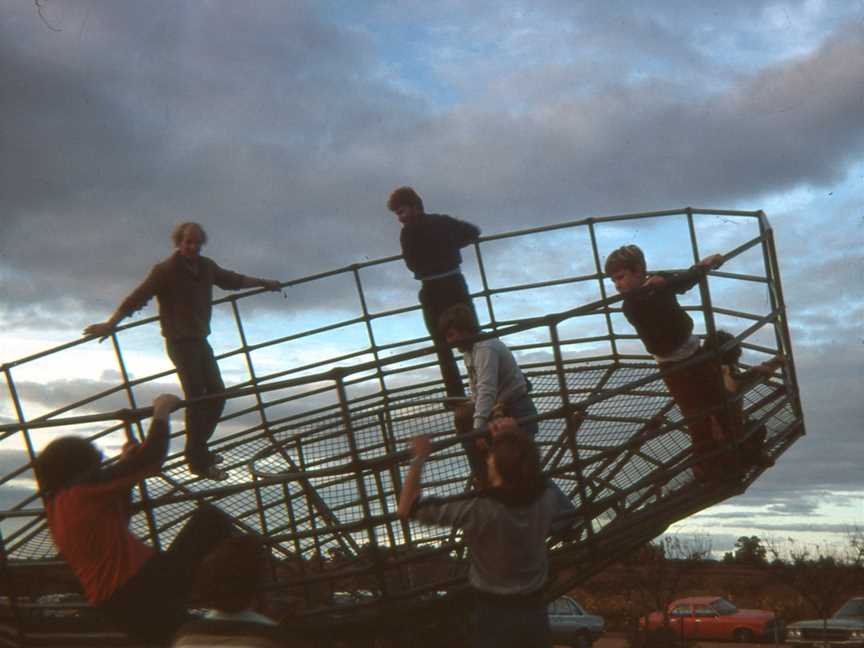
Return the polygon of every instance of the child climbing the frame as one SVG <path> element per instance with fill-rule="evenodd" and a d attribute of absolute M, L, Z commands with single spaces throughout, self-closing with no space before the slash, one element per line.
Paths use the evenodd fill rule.
<path fill-rule="evenodd" d="M 487 459 L 490 489 L 467 499 L 446 502 L 433 498 L 420 499 L 422 471 L 431 451 L 429 436 L 416 437 L 412 442 L 414 457 L 405 480 L 398 507 L 398 515 L 404 519 L 414 519 L 423 524 L 458 528 L 462 530 L 470 555 L 469 582 L 475 593 L 474 647 L 548 648 L 551 644 L 543 590 L 548 574 L 547 537 L 556 530 L 555 517 L 568 512 L 558 492 L 551 488 L 541 472 L 537 447 L 512 418 L 501 418 L 490 423 L 492 438 Z"/>
<path fill-rule="evenodd" d="M 454 419 L 457 432 L 464 435 L 473 430 L 485 430 L 492 417 L 502 416 L 520 419 L 537 416 L 537 410 L 530 396 L 528 383 L 509 348 L 496 338 L 485 339 L 475 342 L 473 338 L 480 333 L 473 310 L 463 303 L 448 308 L 440 317 L 438 324 L 439 335 L 462 352 L 468 375 L 472 398 L 471 402 L 456 409 Z M 485 461 L 481 455 L 485 442 L 482 438 L 462 442 L 474 475 L 483 481 L 485 470 Z M 537 434 L 538 426 L 536 421 L 520 423 L 521 429 L 532 438 Z"/>
<path fill-rule="evenodd" d="M 757 384 L 768 380 L 774 373 L 777 368 L 782 367 L 784 360 L 782 356 L 777 356 L 765 362 L 742 371 L 739 364 L 742 353 L 741 344 L 736 342 L 728 348 L 720 352 L 719 361 L 729 414 L 726 420 L 726 428 L 732 431 L 732 438 L 742 439 L 746 431 L 747 422 L 742 396 Z M 757 427 L 741 445 L 741 455 L 747 464 L 765 467 L 773 465 L 774 461 L 765 453 L 766 429 L 763 423 Z M 714 336 L 703 341 L 703 350 L 716 352 L 726 345 L 735 341 L 735 337 L 727 331 L 717 330 Z"/>
<path fill-rule="evenodd" d="M 718 254 L 706 257 L 686 271 L 678 273 L 658 272 L 648 274 L 644 254 L 637 245 L 625 245 L 615 250 L 607 257 L 604 270 L 613 282 L 617 291 L 624 296 L 622 310 L 629 323 L 633 326 L 648 352 L 652 354 L 662 371 L 673 369 L 689 360 L 700 351 L 700 341 L 693 333 L 693 320 L 677 301 L 677 294 L 682 294 L 695 286 L 708 270 L 720 267 L 724 258 Z M 669 373 L 662 378 L 687 422 L 694 458 L 701 459 L 729 440 L 729 431 L 725 430 L 717 411 L 711 413 L 712 408 L 722 408 L 724 400 L 722 381 L 718 364 L 714 358 L 707 357 L 704 361 Z M 724 470 L 724 462 L 699 461 L 692 469 L 698 479 L 712 479 L 721 477 Z"/>
<path fill-rule="evenodd" d="M 169 416 L 180 401 L 175 395 L 162 394 L 153 401 L 152 423 L 141 446 L 127 443 L 119 460 L 103 467 L 101 451 L 91 442 L 78 436 L 63 436 L 49 443 L 37 457 L 33 468 L 45 501 L 47 523 L 57 548 L 79 579 L 88 602 L 100 608 L 109 620 L 129 634 L 145 641 L 165 644 L 188 618 L 187 608 L 197 567 L 209 552 L 235 532 L 231 518 L 212 505 L 202 505 L 192 514 L 167 551 L 157 551 L 132 534 L 129 528 L 131 513 L 131 488 L 147 477 L 158 474 L 165 459 L 169 443 Z"/>

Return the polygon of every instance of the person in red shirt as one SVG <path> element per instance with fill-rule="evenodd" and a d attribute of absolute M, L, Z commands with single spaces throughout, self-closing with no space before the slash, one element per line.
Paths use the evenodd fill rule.
<path fill-rule="evenodd" d="M 227 515 L 212 505 L 202 505 L 194 512 L 166 552 L 158 551 L 133 534 L 129 527 L 132 513 L 131 491 L 134 485 L 159 472 L 167 454 L 169 442 L 169 416 L 180 401 L 175 395 L 163 394 L 154 399 L 152 422 L 144 442 L 140 446 L 127 444 L 118 461 L 102 466 L 102 452 L 91 442 L 78 436 L 63 436 L 49 443 L 37 457 L 33 468 L 45 501 L 47 523 L 57 549 L 78 577 L 88 602 L 99 607 L 112 622 L 129 634 L 148 641 L 167 642 L 187 618 L 187 606 L 198 565 L 220 542 L 234 534 L 233 523 Z"/>

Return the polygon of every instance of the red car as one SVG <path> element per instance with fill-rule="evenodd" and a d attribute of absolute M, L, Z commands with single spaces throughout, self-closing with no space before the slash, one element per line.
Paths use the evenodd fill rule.
<path fill-rule="evenodd" d="M 669 630 L 688 639 L 706 639 L 725 640 L 746 643 L 758 640 L 771 640 L 783 637 L 781 624 L 776 618 L 773 612 L 762 610 L 751 610 L 739 609 L 725 598 L 713 596 L 698 596 L 679 599 L 672 602 L 668 609 Z M 663 630 L 664 621 L 662 612 L 654 612 L 640 620 L 640 625 L 648 632 Z"/>

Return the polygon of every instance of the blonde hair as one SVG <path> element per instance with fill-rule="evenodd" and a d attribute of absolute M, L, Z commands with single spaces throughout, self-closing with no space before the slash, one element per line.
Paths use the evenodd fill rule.
<path fill-rule="evenodd" d="M 172 230 L 171 235 L 171 239 L 175 247 L 179 247 L 186 233 L 186 230 L 190 228 L 196 228 L 199 232 L 201 236 L 201 242 L 203 246 L 207 241 L 207 234 L 203 227 L 198 222 L 183 222 L 176 225 Z"/>

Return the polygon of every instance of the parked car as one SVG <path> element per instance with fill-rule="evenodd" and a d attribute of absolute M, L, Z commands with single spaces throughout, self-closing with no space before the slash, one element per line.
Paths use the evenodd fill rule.
<path fill-rule="evenodd" d="M 669 628 L 664 628 L 663 613 L 658 611 L 640 619 L 640 626 L 648 632 L 657 632 L 670 631 L 687 639 L 709 639 L 733 641 L 744 643 L 760 640 L 772 641 L 784 637 L 782 624 L 772 611 L 739 609 L 723 597 L 709 596 L 700 596 L 677 599 L 668 606 Z"/>
<path fill-rule="evenodd" d="M 87 615 L 91 609 L 81 594 L 73 593 L 52 593 L 39 596 L 36 601 L 42 617 L 46 619 L 66 619 L 81 618 Z"/>
<path fill-rule="evenodd" d="M 824 648 L 836 646 L 846 648 L 864 648 L 864 597 L 853 597 L 837 610 L 831 618 L 825 619 L 800 621 L 789 625 L 787 629 L 787 644 L 795 646 L 806 646 Z"/>
<path fill-rule="evenodd" d="M 588 648 L 602 635 L 605 629 L 604 619 L 600 616 L 589 614 L 573 599 L 567 596 L 563 596 L 548 604 L 547 609 L 553 644 L 570 646 L 574 648 Z"/>

